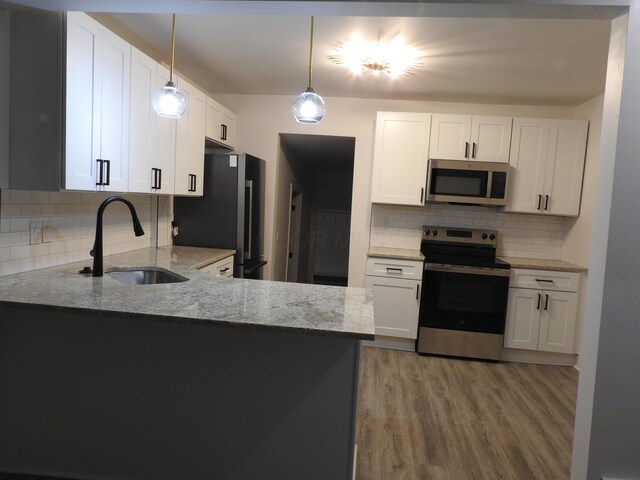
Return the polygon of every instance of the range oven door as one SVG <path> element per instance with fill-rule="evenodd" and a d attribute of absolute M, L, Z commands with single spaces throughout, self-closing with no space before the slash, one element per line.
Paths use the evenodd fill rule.
<path fill-rule="evenodd" d="M 444 265 L 427 263 L 424 270 L 423 281 L 423 290 L 420 308 L 420 326 L 447 329 L 500 334 L 504 334 L 510 270 L 474 267 Z"/>
<path fill-rule="evenodd" d="M 426 263 L 423 277 L 423 289 L 420 306 L 418 340 L 415 348 L 419 353 L 423 353 L 495 360 L 501 360 L 510 270 L 475 267 L 455 266 Z"/>

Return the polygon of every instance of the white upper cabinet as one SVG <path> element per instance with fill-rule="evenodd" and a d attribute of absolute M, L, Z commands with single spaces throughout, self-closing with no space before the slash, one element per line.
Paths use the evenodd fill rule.
<path fill-rule="evenodd" d="M 441 114 L 433 114 L 429 150 L 429 158 L 451 160 L 467 160 L 508 163 L 509 159 L 509 151 L 511 139 L 511 131 L 512 119 L 508 117 L 478 116 Z"/>
<path fill-rule="evenodd" d="M 173 164 L 175 157 L 175 120 L 164 117 L 158 116 L 152 106 L 153 95 L 168 81 L 169 73 L 168 69 L 158 64 L 152 59 L 136 49 L 132 47 L 131 76 L 130 151 L 129 180 L 129 191 L 140 193 L 173 194 Z"/>
<path fill-rule="evenodd" d="M 147 193 L 151 192 L 151 165 L 154 152 L 152 141 L 154 136 L 155 114 L 151 102 L 156 86 L 156 62 L 135 48 L 132 48 L 131 65 L 131 97 L 130 106 L 129 187 L 129 192 Z"/>
<path fill-rule="evenodd" d="M 154 135 L 152 140 L 153 154 L 151 165 L 151 178 L 152 192 L 159 194 L 174 194 L 174 176 L 176 153 L 176 133 L 178 120 L 157 115 L 154 110 L 153 119 L 155 123 L 154 130 Z M 169 81 L 170 73 L 168 69 L 158 63 L 156 66 L 156 83 L 154 93 L 164 86 Z"/>
<path fill-rule="evenodd" d="M 205 136 L 214 142 L 231 148 L 235 148 L 236 115 L 228 109 L 220 104 L 210 97 L 206 98 L 206 115 Z"/>
<path fill-rule="evenodd" d="M 424 200 L 427 166 L 427 159 L 431 119 L 431 114 L 417 113 L 387 112 L 378 112 L 376 123 L 372 186 L 372 202 L 392 204 L 415 205 L 424 205 Z"/>
<path fill-rule="evenodd" d="M 588 121 L 515 118 L 514 122 L 513 135 L 510 158 L 510 164 L 513 168 L 510 174 L 510 199 L 504 211 L 512 212 L 552 214 L 556 215 L 577 216 L 579 212 L 588 128 Z"/>
<path fill-rule="evenodd" d="M 544 191 L 545 199 L 544 212 L 559 215 L 577 216 L 579 214 L 588 130 L 588 122 L 584 121 L 564 120 L 551 120 L 550 125 L 549 144 Z"/>
<path fill-rule="evenodd" d="M 178 78 L 176 84 L 187 100 L 187 107 L 184 115 L 177 122 L 175 173 L 175 195 L 190 195 L 201 196 L 203 191 L 204 158 L 205 138 L 206 95 L 184 79 Z"/>
<path fill-rule="evenodd" d="M 65 188 L 83 190 L 128 191 L 130 69 L 130 45 L 83 13 L 69 12 L 67 16 L 66 119 Z"/>

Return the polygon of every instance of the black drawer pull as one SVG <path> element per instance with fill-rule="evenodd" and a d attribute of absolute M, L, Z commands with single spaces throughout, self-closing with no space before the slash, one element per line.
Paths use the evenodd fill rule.
<path fill-rule="evenodd" d="M 554 283 L 554 280 L 550 279 L 540 279 L 536 278 L 535 281 L 538 282 L 550 283 Z"/>
<path fill-rule="evenodd" d="M 387 273 L 400 274 L 400 276 L 403 272 L 402 268 L 399 268 L 387 267 Z"/>

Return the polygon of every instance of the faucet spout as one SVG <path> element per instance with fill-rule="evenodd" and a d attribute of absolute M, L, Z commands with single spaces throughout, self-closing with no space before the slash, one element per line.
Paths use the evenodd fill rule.
<path fill-rule="evenodd" d="M 135 236 L 141 236 L 145 234 L 137 215 L 135 208 L 131 202 L 120 196 L 111 196 L 104 200 L 99 207 L 97 214 L 96 227 L 96 232 L 94 246 L 89 255 L 94 256 L 92 277 L 103 277 L 103 217 L 104 211 L 109 204 L 115 201 L 119 201 L 125 204 L 129 209 L 131 214 Z"/>

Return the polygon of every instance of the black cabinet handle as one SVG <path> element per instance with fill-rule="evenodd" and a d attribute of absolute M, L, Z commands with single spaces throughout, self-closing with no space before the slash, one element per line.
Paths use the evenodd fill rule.
<path fill-rule="evenodd" d="M 221 124 L 221 140 L 227 140 L 227 125 L 223 124 Z"/>
<path fill-rule="evenodd" d="M 540 293 L 536 294 L 538 295 L 537 307 L 535 308 L 538 310 L 540 310 L 541 299 L 541 295 Z"/>
<path fill-rule="evenodd" d="M 544 210 L 547 211 L 548 209 L 549 199 L 549 195 L 545 195 L 545 205 Z"/>
<path fill-rule="evenodd" d="M 469 142 L 465 142 L 465 158 L 468 158 L 469 156 Z"/>
<path fill-rule="evenodd" d="M 476 153 L 477 145 L 474 141 L 473 143 L 472 150 L 472 158 L 476 159 Z"/>
<path fill-rule="evenodd" d="M 195 192 L 196 190 L 196 185 L 197 183 L 195 174 L 189 174 L 189 186 L 188 191 L 191 192 Z"/>
<path fill-rule="evenodd" d="M 97 176 L 96 185 L 98 186 L 103 185 L 103 177 L 104 173 L 103 168 L 103 160 L 101 159 L 96 159 L 97 165 Z"/>
<path fill-rule="evenodd" d="M 157 169 L 158 174 L 157 187 L 155 187 L 159 190 L 161 190 L 162 186 L 162 169 Z"/>
<path fill-rule="evenodd" d="M 542 195 L 538 195 L 538 204 L 537 209 L 539 210 L 541 209 Z"/>
<path fill-rule="evenodd" d="M 415 285 L 417 286 L 416 293 L 416 300 L 419 300 L 420 284 Z"/>
<path fill-rule="evenodd" d="M 228 267 L 224 267 L 226 268 L 220 269 L 220 273 L 227 273 L 225 272 L 229 271 L 230 268 Z"/>
<path fill-rule="evenodd" d="M 162 172 L 161 174 L 161 169 L 157 168 L 152 168 L 153 176 L 153 178 L 152 189 L 159 190 L 161 189 L 161 178 Z"/>
<path fill-rule="evenodd" d="M 554 280 L 550 279 L 540 279 L 536 278 L 535 281 L 537 282 L 554 283 Z"/>
<path fill-rule="evenodd" d="M 106 186 L 110 185 L 110 165 L 111 161 L 109 160 L 104 160 L 104 162 L 106 165 L 106 180 L 103 185 L 107 185 Z"/>
<path fill-rule="evenodd" d="M 545 304 L 544 309 L 545 311 L 548 310 L 549 295 L 547 294 L 545 294 Z"/>
<path fill-rule="evenodd" d="M 420 203 L 423 203 L 424 193 L 424 187 L 422 187 L 421 190 Z"/>

